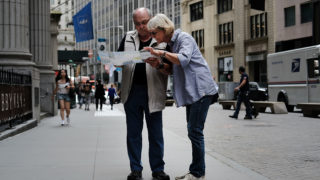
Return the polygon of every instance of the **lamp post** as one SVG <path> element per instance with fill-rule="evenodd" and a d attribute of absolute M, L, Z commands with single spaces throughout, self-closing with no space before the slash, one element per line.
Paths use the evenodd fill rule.
<path fill-rule="evenodd" d="M 69 59 L 71 60 L 68 60 L 69 66 L 70 68 L 69 75 L 71 78 L 71 67 L 73 63 L 73 60 Z"/>
<path fill-rule="evenodd" d="M 82 61 L 84 62 L 80 64 L 80 84 L 82 82 L 81 79 L 82 73 L 81 75 L 82 69 L 82 65 L 83 63 L 88 62 L 89 58 L 90 57 L 82 57 Z M 87 73 L 85 74 L 88 74 L 88 70 Z M 88 66 L 88 64 L 85 65 Z"/>
<path fill-rule="evenodd" d="M 75 78 L 76 74 L 76 70 L 77 64 L 73 64 L 73 72 L 74 76 L 73 74 L 74 80 L 74 85 L 75 83 L 76 76 Z"/>

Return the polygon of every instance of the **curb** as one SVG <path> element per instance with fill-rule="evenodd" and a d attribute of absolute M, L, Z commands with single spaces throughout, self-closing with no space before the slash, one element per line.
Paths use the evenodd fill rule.
<path fill-rule="evenodd" d="M 29 120 L 13 127 L 12 129 L 5 130 L 4 132 L 0 133 L 0 141 L 4 140 L 5 139 L 16 135 L 26 131 L 35 127 L 38 125 L 38 121 L 36 119 L 33 119 Z M 44 118 L 52 116 L 48 113 L 41 113 L 40 118 L 40 120 L 44 119 Z"/>

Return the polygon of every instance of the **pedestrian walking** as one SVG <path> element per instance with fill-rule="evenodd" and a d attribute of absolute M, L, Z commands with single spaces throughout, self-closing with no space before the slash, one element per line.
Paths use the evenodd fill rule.
<path fill-rule="evenodd" d="M 67 71 L 63 69 L 59 71 L 57 76 L 55 80 L 56 82 L 56 87 L 54 90 L 52 98 L 53 100 L 54 95 L 57 94 L 58 94 L 58 99 L 60 107 L 61 125 L 62 126 L 66 125 L 65 124 L 65 116 L 64 111 L 66 110 L 67 125 L 68 124 L 70 124 L 70 103 L 71 99 L 69 95 L 69 92 L 71 88 L 74 88 L 74 86 L 67 74 Z"/>
<path fill-rule="evenodd" d="M 83 106 L 85 96 L 84 87 L 84 83 L 82 82 L 80 82 L 79 87 L 79 93 L 78 97 L 79 101 L 79 108 L 82 109 L 82 104 Z"/>
<path fill-rule="evenodd" d="M 165 107 L 167 80 L 167 75 L 161 73 L 146 63 L 138 63 L 136 64 L 129 64 L 122 67 L 121 99 L 123 103 L 126 115 L 127 133 L 127 147 L 130 163 L 131 173 L 128 175 L 127 180 L 138 180 L 142 179 L 142 172 L 143 168 L 141 160 L 142 142 L 142 134 L 144 113 L 148 130 L 149 144 L 149 160 L 153 178 L 156 180 L 168 180 L 171 178 L 164 171 L 164 162 L 163 158 L 164 154 L 164 148 L 162 120 L 162 111 Z M 157 45 L 156 41 L 152 38 L 150 33 L 147 29 L 147 24 L 151 17 L 151 13 L 149 9 L 145 8 L 139 8 L 133 11 L 133 20 L 136 30 L 127 32 L 120 45 L 117 51 L 137 51 L 150 46 L 162 49 L 166 49 L 166 44 Z M 165 68 L 171 69 L 171 67 L 167 66 Z"/>
<path fill-rule="evenodd" d="M 241 107 L 241 103 L 244 102 L 246 109 L 246 114 L 244 118 L 245 119 L 252 119 L 252 110 L 248 95 L 249 95 L 249 78 L 247 74 L 245 72 L 245 68 L 242 66 L 240 66 L 239 69 L 239 73 L 241 74 L 240 83 L 234 90 L 236 92 L 238 92 L 237 98 L 237 102 L 234 114 L 229 116 L 230 117 L 236 119 L 238 118 L 238 115 Z"/>
<path fill-rule="evenodd" d="M 108 94 L 111 107 L 111 110 L 113 110 L 114 98 L 117 94 L 116 95 L 116 91 L 112 83 L 111 86 L 108 90 Z"/>
<path fill-rule="evenodd" d="M 84 93 L 85 105 L 85 110 L 89 111 L 90 110 L 89 107 L 91 99 L 91 91 L 92 87 L 89 81 L 90 80 L 87 80 L 84 86 L 84 90 L 83 88 Z"/>
<path fill-rule="evenodd" d="M 83 101 L 82 90 L 82 82 L 78 82 L 80 83 L 76 86 L 76 90 L 75 91 L 77 95 L 78 105 L 79 103 L 79 108 L 81 109 Z"/>
<path fill-rule="evenodd" d="M 100 103 L 100 111 L 102 111 L 102 107 L 104 102 L 105 89 L 104 88 L 102 83 L 101 85 L 101 80 L 97 80 L 97 83 L 95 93 L 96 110 L 97 112 L 98 108 L 99 101 Z"/>
<path fill-rule="evenodd" d="M 148 22 L 148 28 L 151 33 L 153 38 L 155 38 L 159 44 L 164 42 L 169 44 L 173 51 L 171 52 L 156 49 L 151 47 L 147 47 L 144 49 L 149 51 L 154 55 L 158 57 L 163 57 L 169 60 L 173 65 L 173 75 L 174 97 L 177 107 L 186 106 L 188 136 L 192 145 L 192 162 L 189 168 L 189 172 L 182 176 L 175 178 L 178 180 L 202 180 L 205 176 L 205 150 L 203 130 L 209 107 L 212 103 L 216 102 L 218 97 L 218 87 L 216 83 L 213 79 L 208 65 L 202 55 L 197 44 L 192 36 L 180 30 L 181 29 L 175 30 L 173 22 L 164 14 L 158 14 Z M 150 58 L 145 61 L 155 68 L 159 69 L 165 65 L 157 58 Z"/>

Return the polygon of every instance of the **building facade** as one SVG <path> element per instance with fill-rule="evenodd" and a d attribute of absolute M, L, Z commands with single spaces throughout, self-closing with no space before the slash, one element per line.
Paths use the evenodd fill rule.
<path fill-rule="evenodd" d="M 30 75 L 32 81 L 30 98 L 23 98 L 18 106 L 18 107 L 25 106 L 26 102 L 25 99 L 31 99 L 32 115 L 34 119 L 40 120 L 40 112 L 48 112 L 54 115 L 54 104 L 51 100 L 51 95 L 55 84 L 54 80 L 53 61 L 52 55 L 53 51 L 51 41 L 51 33 L 53 33 L 50 29 L 50 0 L 44 0 L 22 1 L 9 0 L 5 1 L 0 1 L 0 67 L 3 70 L 9 70 L 15 73 Z M 15 112 L 16 102 L 9 98 L 2 98 L 5 97 L 17 97 L 19 94 L 12 94 L 12 91 L 5 94 L 1 94 L 1 104 L 11 104 L 6 110 L 13 112 Z"/>
<path fill-rule="evenodd" d="M 282 51 L 299 48 L 305 47 L 309 46 L 314 45 L 313 34 L 313 5 L 312 1 L 308 0 L 286 0 L 282 1 L 275 1 L 275 17 L 278 19 L 274 21 L 275 25 L 275 33 L 276 52 Z M 319 17 L 319 13 L 317 16 Z"/>
<path fill-rule="evenodd" d="M 256 10 L 252 8 L 248 0 L 182 0 L 182 22 L 181 26 L 183 30 L 189 33 L 194 37 L 198 44 L 212 71 L 213 75 L 218 82 L 237 82 L 241 79 L 238 70 L 239 66 L 245 66 L 250 76 L 250 81 L 256 81 L 263 85 L 267 83 L 266 66 L 266 58 L 267 54 L 274 51 L 273 22 L 273 1 L 265 1 L 264 10 Z M 271 19 L 271 23 L 267 22 Z"/>
<path fill-rule="evenodd" d="M 83 72 L 88 71 L 89 74 L 96 74 L 97 78 L 102 78 L 105 71 L 105 68 L 100 63 L 97 59 L 96 47 L 98 39 L 101 38 L 106 39 L 107 45 L 107 51 L 116 51 L 125 33 L 128 31 L 134 30 L 134 24 L 132 20 L 132 14 L 133 10 L 139 7 L 146 7 L 150 9 L 153 14 L 162 13 L 166 14 L 175 24 L 176 27 L 179 28 L 181 23 L 180 19 L 180 0 L 91 0 L 93 1 L 85 0 L 76 0 L 75 3 L 75 14 L 79 11 L 86 5 L 90 2 L 92 2 L 92 10 L 94 35 L 94 39 L 92 40 L 76 43 L 76 50 L 93 50 L 93 57 L 88 62 L 88 66 L 83 66 Z M 111 81 L 112 82 L 119 82 L 121 78 L 121 73 L 116 73 Z"/>
<path fill-rule="evenodd" d="M 72 21 L 72 17 L 74 14 L 74 0 L 52 0 L 50 1 L 51 11 L 62 13 L 61 14 L 60 21 L 58 25 L 58 33 L 59 31 L 58 38 L 58 50 L 75 50 L 75 38 L 73 25 Z"/>

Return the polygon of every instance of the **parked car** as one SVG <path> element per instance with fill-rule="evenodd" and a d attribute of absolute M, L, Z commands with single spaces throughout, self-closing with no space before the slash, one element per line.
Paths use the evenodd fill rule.
<path fill-rule="evenodd" d="M 268 93 L 267 88 L 260 87 L 258 83 L 256 82 L 249 82 L 249 99 L 255 101 L 267 101 L 268 99 Z M 235 100 L 237 97 L 238 92 L 235 92 L 234 97 Z"/>

